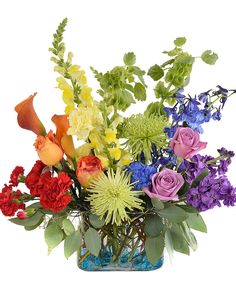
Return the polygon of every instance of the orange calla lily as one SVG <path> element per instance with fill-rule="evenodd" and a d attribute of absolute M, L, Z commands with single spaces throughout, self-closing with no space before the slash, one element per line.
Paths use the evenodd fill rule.
<path fill-rule="evenodd" d="M 55 115 L 52 117 L 52 121 L 56 126 L 56 140 L 58 141 L 66 155 L 70 157 L 70 158 L 74 158 L 75 156 L 75 150 L 73 140 L 71 135 L 67 135 L 67 132 L 69 128 L 69 124 L 68 117 L 67 115 Z"/>
<path fill-rule="evenodd" d="M 18 114 L 17 118 L 19 126 L 24 129 L 26 129 L 32 131 L 37 135 L 40 135 L 44 136 L 46 135 L 46 131 L 42 123 L 38 117 L 34 109 L 33 102 L 33 100 L 37 93 L 33 93 L 35 94 L 29 96 L 29 97 L 18 104 L 15 108 L 15 110 Z"/>

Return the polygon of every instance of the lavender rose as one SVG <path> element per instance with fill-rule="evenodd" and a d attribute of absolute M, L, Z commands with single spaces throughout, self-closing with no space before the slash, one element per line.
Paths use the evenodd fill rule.
<path fill-rule="evenodd" d="M 205 148 L 206 148 L 207 144 L 206 142 L 201 142 L 200 139 L 199 133 L 195 131 L 190 128 L 179 127 L 176 131 L 173 138 L 170 143 L 170 147 L 173 149 L 176 156 L 184 158 L 189 158 L 193 157 L 196 153 Z"/>
<path fill-rule="evenodd" d="M 162 201 L 178 200 L 178 198 L 177 193 L 184 183 L 184 180 L 181 174 L 177 173 L 177 172 L 170 169 L 163 169 L 162 171 L 157 173 L 152 176 L 152 187 L 150 188 L 144 188 L 143 191 L 151 198 L 157 198 Z"/>

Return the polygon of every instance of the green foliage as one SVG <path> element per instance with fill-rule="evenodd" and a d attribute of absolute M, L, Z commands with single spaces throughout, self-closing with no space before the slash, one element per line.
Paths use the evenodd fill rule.
<path fill-rule="evenodd" d="M 152 237 L 147 237 L 145 243 L 145 250 L 147 257 L 150 262 L 150 263 L 155 264 L 158 260 L 163 255 L 164 247 L 165 245 L 163 236 L 157 236 L 159 237 L 150 238 Z"/>
<path fill-rule="evenodd" d="M 61 228 L 55 223 L 48 225 L 46 229 L 45 230 L 44 234 L 45 240 L 48 246 L 48 249 L 49 253 L 57 246 L 61 243 L 64 237 L 64 234 Z"/>
<path fill-rule="evenodd" d="M 158 65 L 157 64 L 153 66 L 149 69 L 147 74 L 155 81 L 157 81 L 163 77 L 164 76 L 164 72 L 162 68 Z"/>
<path fill-rule="evenodd" d="M 75 230 L 75 228 L 72 222 L 68 219 L 64 219 L 62 222 L 62 228 L 67 236 L 71 235 Z"/>
<path fill-rule="evenodd" d="M 202 180 L 209 174 L 209 170 L 208 169 L 204 169 L 196 178 L 193 182 L 191 186 L 193 188 L 197 187 Z"/>
<path fill-rule="evenodd" d="M 145 73 L 139 67 L 131 65 L 135 63 L 135 57 L 134 53 L 127 53 L 124 57 L 127 66 L 118 66 L 109 71 L 104 74 L 90 67 L 99 83 L 101 88 L 97 91 L 102 98 L 103 99 L 102 103 L 107 107 L 112 106 L 117 110 L 125 111 L 131 104 L 135 103 L 135 99 L 140 100 L 146 100 L 146 86 L 143 77 Z"/>
<path fill-rule="evenodd" d="M 101 238 L 97 231 L 95 229 L 91 228 L 89 228 L 85 233 L 84 237 L 85 237 L 86 248 L 87 248 L 90 253 L 96 256 L 98 256 L 101 248 Z"/>
<path fill-rule="evenodd" d="M 142 101 L 145 101 L 146 99 L 146 88 L 142 85 L 144 84 L 139 83 L 135 83 L 134 90 L 134 95 L 135 99 Z"/>
<path fill-rule="evenodd" d="M 161 217 L 156 214 L 152 214 L 154 215 L 148 215 L 145 219 L 144 226 L 144 230 L 145 234 L 149 237 L 156 237 L 160 235 L 163 232 L 164 226 L 163 222 Z"/>
<path fill-rule="evenodd" d="M 188 182 L 185 182 L 184 184 L 178 192 L 178 196 L 182 196 L 181 197 L 185 196 L 185 195 L 188 191 L 190 188 L 190 186 Z"/>
<path fill-rule="evenodd" d="M 127 147 L 131 152 L 134 158 L 140 160 L 140 155 L 143 153 L 145 157 L 145 162 L 149 162 L 151 159 L 151 150 L 153 143 L 158 148 L 163 148 L 167 143 L 167 137 L 163 130 L 167 126 L 167 122 L 164 117 L 142 115 L 141 113 L 137 115 L 133 115 L 129 118 L 125 119 L 123 124 L 121 126 L 121 130 L 120 137 L 127 139 L 126 143 L 125 143 Z"/>
<path fill-rule="evenodd" d="M 156 210 L 160 210 L 164 209 L 164 206 L 163 201 L 162 203 L 159 199 L 155 198 L 152 198 L 151 201 L 153 206 Z"/>
<path fill-rule="evenodd" d="M 201 56 L 201 58 L 205 63 L 210 65 L 214 65 L 218 59 L 218 55 L 212 51 L 211 50 L 207 50 L 203 52 Z"/>
<path fill-rule="evenodd" d="M 179 47 L 185 44 L 186 42 L 186 38 L 184 37 L 179 37 L 174 40 L 174 44 Z"/>
<path fill-rule="evenodd" d="M 190 254 L 189 246 L 187 242 L 184 234 L 179 225 L 175 223 L 174 222 L 170 230 L 170 232 L 171 238 L 173 242 L 173 246 L 175 251 L 188 255 Z"/>
<path fill-rule="evenodd" d="M 99 229 L 97 228 L 101 228 L 105 225 L 105 221 L 104 219 L 100 219 L 97 215 L 93 214 L 90 214 L 89 216 L 89 220 L 91 224 L 93 227 Z"/>
<path fill-rule="evenodd" d="M 71 234 L 65 238 L 64 245 L 64 254 L 67 259 L 75 252 L 79 250 L 82 244 L 82 236 L 79 230 L 75 231 Z"/>
<path fill-rule="evenodd" d="M 165 236 L 165 246 L 166 250 L 168 253 L 170 260 L 172 260 L 174 251 L 174 247 L 172 238 L 169 228 L 167 231 L 166 229 Z"/>
<path fill-rule="evenodd" d="M 8 220 L 15 224 L 27 227 L 31 227 L 36 225 L 40 225 L 42 222 L 44 218 L 44 215 L 39 211 L 38 211 L 30 217 L 26 217 L 28 218 L 21 220 L 18 218 L 13 218 Z"/>
<path fill-rule="evenodd" d="M 203 219 L 199 213 L 189 213 L 187 218 L 186 221 L 190 228 L 191 228 L 198 231 L 205 233 L 207 233 L 207 227 Z"/>
<path fill-rule="evenodd" d="M 173 205 L 170 205 L 170 206 L 159 211 L 158 210 L 158 215 L 169 220 L 174 223 L 180 223 L 187 219 L 188 218 L 188 214 L 181 208 L 177 206 Z"/>
<path fill-rule="evenodd" d="M 123 60 L 125 64 L 125 65 L 130 66 L 135 64 L 136 62 L 136 55 L 132 52 L 128 52 L 130 53 L 126 53 L 123 58 Z"/>
<path fill-rule="evenodd" d="M 190 228 L 186 222 L 182 222 L 180 226 L 186 241 L 190 247 L 193 251 L 196 251 L 197 247 L 197 241 L 195 237 Z"/>
<path fill-rule="evenodd" d="M 151 76 L 154 81 L 157 81 L 157 84 L 154 90 L 159 103 L 158 105 L 159 111 L 151 111 L 157 115 L 163 115 L 164 103 L 168 103 L 171 107 L 176 101 L 174 94 L 181 88 L 185 87 L 189 83 L 193 65 L 195 61 L 195 59 L 200 57 L 195 57 L 183 50 L 183 46 L 186 42 L 186 37 L 179 37 L 174 40 L 174 48 L 168 51 L 162 52 L 170 57 L 170 59 L 160 65 L 155 65 L 150 68 L 147 75 Z M 216 54 L 209 50 L 203 52 L 201 57 L 204 62 L 208 64 L 214 64 L 218 58 L 217 54 Z"/>

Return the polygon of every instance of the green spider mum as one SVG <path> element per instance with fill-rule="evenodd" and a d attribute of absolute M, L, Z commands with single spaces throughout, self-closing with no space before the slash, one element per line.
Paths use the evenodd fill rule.
<path fill-rule="evenodd" d="M 163 116 L 153 116 L 155 115 L 150 116 L 140 114 L 136 115 L 133 115 L 129 118 L 126 119 L 122 125 L 121 133 L 122 137 L 127 139 L 126 143 L 125 143 L 127 147 L 131 152 L 135 160 L 139 160 L 142 153 L 144 154 L 145 158 L 145 162 L 149 162 L 151 159 L 151 153 L 153 144 L 158 148 L 164 148 L 167 144 L 167 136 L 164 132 L 164 129 L 168 124 L 166 120 Z"/>
<path fill-rule="evenodd" d="M 136 191 L 132 191 L 133 187 L 130 181 L 130 177 L 119 169 L 115 172 L 111 169 L 107 171 L 107 176 L 105 173 L 101 174 L 98 178 L 94 180 L 89 189 L 90 194 L 87 200 L 90 201 L 91 207 L 92 212 L 101 218 L 104 218 L 106 224 L 110 223 L 118 225 L 118 226 L 122 224 L 122 221 L 129 221 L 130 219 L 127 213 L 127 210 L 132 211 L 136 209 L 142 210 L 143 209 L 141 205 L 144 202 L 140 199 L 136 197 L 143 193 Z"/>

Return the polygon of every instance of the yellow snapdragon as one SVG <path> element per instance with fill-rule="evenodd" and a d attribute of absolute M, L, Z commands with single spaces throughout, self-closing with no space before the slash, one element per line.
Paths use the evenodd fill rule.
<path fill-rule="evenodd" d="M 108 148 L 109 153 L 111 157 L 112 158 L 117 161 L 120 160 L 121 156 L 121 149 L 117 147 L 113 148 Z"/>
<path fill-rule="evenodd" d="M 105 131 L 105 137 L 104 139 L 106 143 L 110 144 L 114 142 L 117 142 L 116 133 L 117 135 L 117 131 L 118 130 L 114 129 L 107 128 Z"/>
<path fill-rule="evenodd" d="M 74 102 L 74 93 L 73 89 L 65 79 L 61 76 L 56 79 L 58 84 L 58 88 L 63 91 L 62 97 L 63 101 L 66 105 L 65 109 L 65 113 L 68 114 L 73 110 L 75 109 Z"/>
<path fill-rule="evenodd" d="M 71 65 L 67 70 L 68 74 L 71 76 L 72 80 L 74 80 L 78 82 L 80 86 L 86 85 L 87 83 L 87 79 L 85 75 L 85 71 L 81 70 L 79 65 Z"/>

